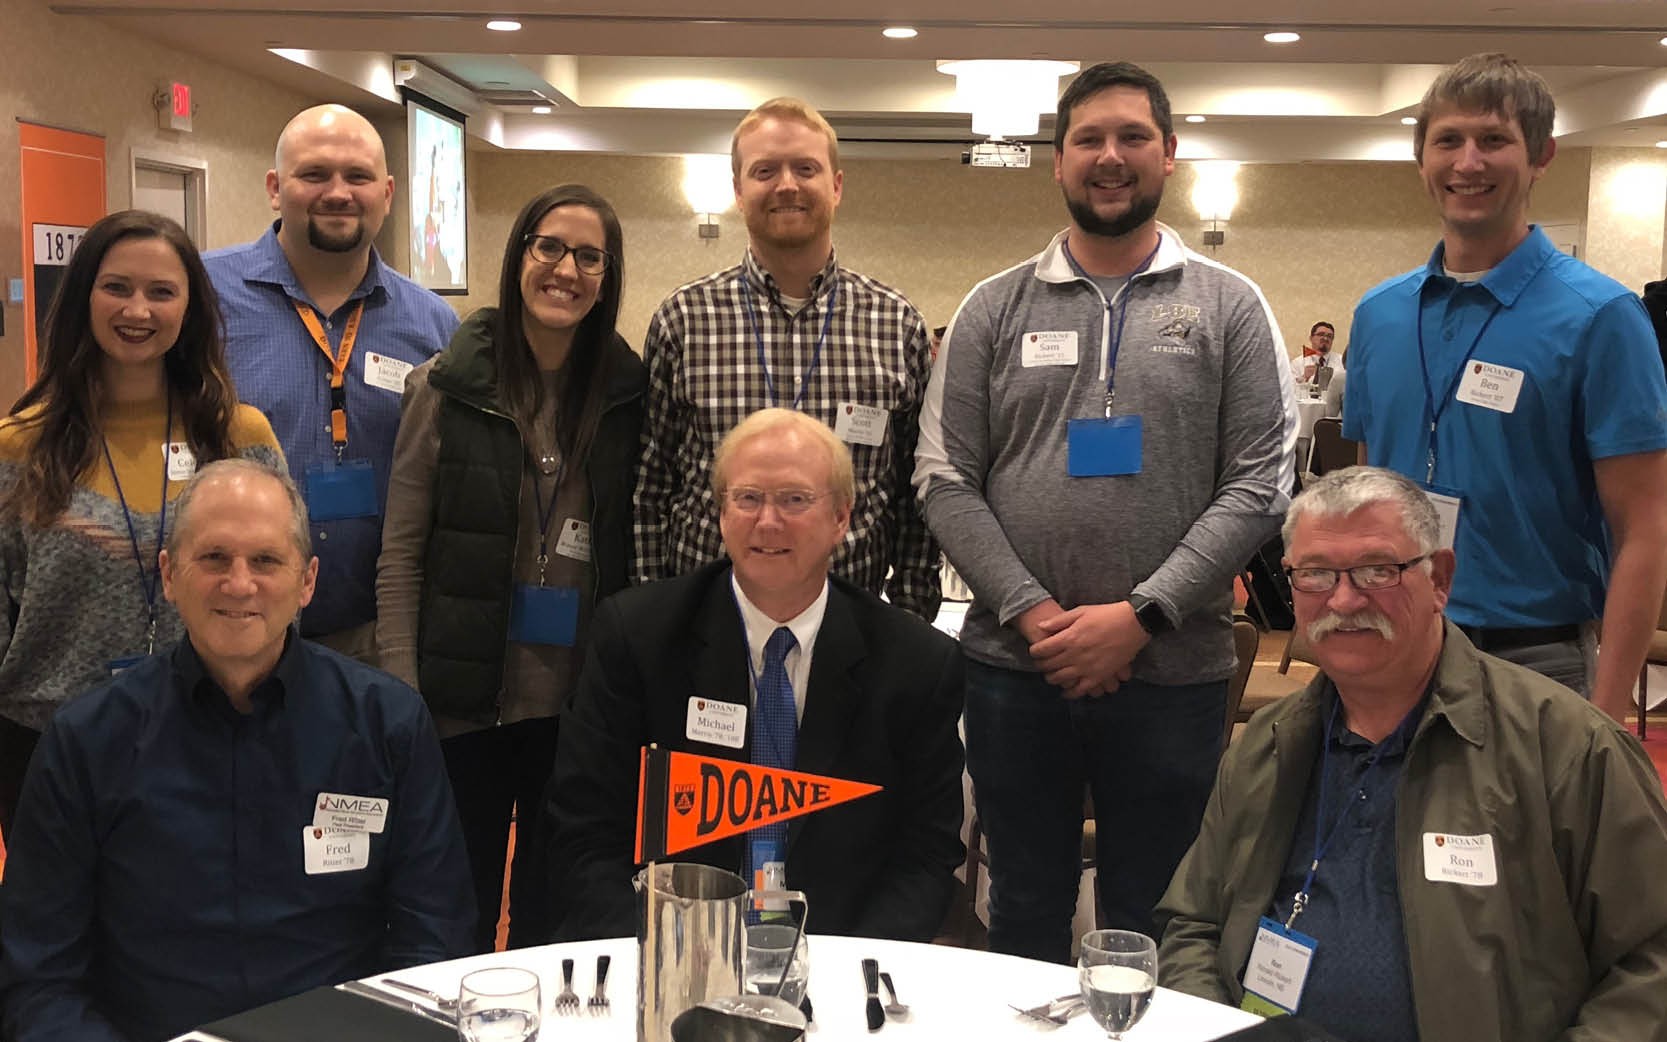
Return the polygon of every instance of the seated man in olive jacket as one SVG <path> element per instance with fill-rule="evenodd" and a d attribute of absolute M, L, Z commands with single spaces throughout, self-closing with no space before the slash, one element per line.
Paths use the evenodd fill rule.
<path fill-rule="evenodd" d="M 963 748 L 957 732 L 964 683 L 960 654 L 954 642 L 911 614 L 829 574 L 830 558 L 845 538 L 853 499 L 852 463 L 845 445 L 820 420 L 783 408 L 757 411 L 726 435 L 715 456 L 713 480 L 727 556 L 684 576 L 623 591 L 598 608 L 583 672 L 562 722 L 554 773 L 547 794 L 552 885 L 560 939 L 632 935 L 638 923 L 631 881 L 639 751 L 645 744 L 877 784 L 883 791 L 787 822 L 774 839 L 763 829 L 676 855 L 806 892 L 812 932 L 929 941 L 941 926 L 964 850 L 961 841 Z M 691 705 L 725 703 L 741 734 L 705 731 Z"/>
<path fill-rule="evenodd" d="M 1200 833 L 1161 902 L 1160 984 L 1218 1001 L 1290 1010 L 1352 1042 L 1541 1042 L 1574 1037 L 1634 1042 L 1667 1039 L 1667 892 L 1659 873 L 1667 861 L 1667 807 L 1659 777 L 1638 742 L 1613 720 L 1558 683 L 1477 650 L 1442 614 L 1455 567 L 1453 551 L 1439 548 L 1437 514 L 1422 489 L 1390 471 L 1356 466 L 1321 477 L 1293 502 L 1283 530 L 1296 614 L 1323 672 L 1307 689 L 1258 714 L 1225 756 Z"/>

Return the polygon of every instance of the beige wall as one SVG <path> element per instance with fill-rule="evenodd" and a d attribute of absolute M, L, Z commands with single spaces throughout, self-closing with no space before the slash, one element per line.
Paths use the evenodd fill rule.
<path fill-rule="evenodd" d="M 1667 203 L 1667 152 L 1653 148 L 1592 149 L 1590 193 L 1586 239 L 1586 261 L 1639 293 L 1646 283 L 1662 278 L 1663 221 Z"/>

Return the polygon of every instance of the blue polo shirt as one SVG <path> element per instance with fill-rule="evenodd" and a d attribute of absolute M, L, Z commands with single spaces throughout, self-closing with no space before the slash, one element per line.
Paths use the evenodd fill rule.
<path fill-rule="evenodd" d="M 345 378 L 348 439 L 343 459 L 368 461 L 373 468 L 380 510 L 378 516 L 312 523 L 312 539 L 320 564 L 316 596 L 300 617 L 303 636 L 330 634 L 375 620 L 375 578 L 392 452 L 400 416 L 401 393 L 365 383 L 366 358 L 374 352 L 419 365 L 445 347 L 460 321 L 446 302 L 385 265 L 373 248 L 365 278 L 336 313 L 324 316 L 301 287 L 278 242 L 276 222 L 258 241 L 209 253 L 203 258 L 225 314 L 227 361 L 240 399 L 264 412 L 284 452 L 292 476 L 304 490 L 308 468 L 336 460 L 330 428 L 330 364 L 304 326 L 292 302 L 300 302 L 319 316 L 334 350 L 358 301 L 365 301 L 365 310 Z"/>
<path fill-rule="evenodd" d="M 1425 379 L 1438 406 L 1435 485 L 1464 496 L 1456 542 L 1458 566 L 1446 614 L 1459 624 L 1498 627 L 1549 626 L 1583 622 L 1601 616 L 1609 569 L 1606 528 L 1595 484 L 1593 460 L 1667 448 L 1667 386 L 1653 330 L 1638 295 L 1557 249 L 1535 226 L 1526 239 L 1480 281 L 1463 285 L 1444 275 L 1439 244 L 1423 268 L 1387 281 L 1369 292 L 1356 308 L 1350 339 L 1344 418 L 1344 437 L 1367 443 L 1368 461 L 1426 484 L 1431 422 Z M 1463 368 L 1485 362 L 1522 371 L 1520 393 L 1510 414 L 1456 400 Z"/>

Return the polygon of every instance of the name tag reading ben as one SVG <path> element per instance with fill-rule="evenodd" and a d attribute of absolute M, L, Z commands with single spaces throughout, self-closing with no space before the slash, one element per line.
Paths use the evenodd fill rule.
<path fill-rule="evenodd" d="M 1280 922 L 1265 916 L 1261 920 L 1243 978 L 1244 995 L 1240 1008 L 1266 1016 L 1296 1013 L 1317 944 L 1312 937 L 1287 928 Z"/>
<path fill-rule="evenodd" d="M 1078 335 L 1076 331 L 1037 331 L 1024 333 L 1021 338 L 1021 364 L 1026 368 L 1049 366 L 1075 366 L 1078 362 Z"/>
<path fill-rule="evenodd" d="M 379 353 L 372 352 L 365 355 L 364 368 L 364 380 L 367 385 L 395 393 L 403 392 L 406 377 L 414 367 L 411 363 Z"/>
<path fill-rule="evenodd" d="M 1426 880 L 1433 882 L 1449 882 L 1463 885 L 1492 887 L 1498 883 L 1493 838 L 1490 834 L 1470 836 L 1425 832 L 1423 836 L 1424 862 Z"/>
<path fill-rule="evenodd" d="M 1524 370 L 1478 361 L 1472 361 L 1467 364 L 1455 396 L 1458 401 L 1508 414 L 1514 412 L 1525 377 Z"/>
<path fill-rule="evenodd" d="M 1068 426 L 1068 472 L 1070 477 L 1119 476 L 1140 474 L 1142 463 L 1143 427 L 1141 416 L 1120 416 L 1109 418 L 1072 419 Z"/>
<path fill-rule="evenodd" d="M 368 833 L 360 831 L 345 831 L 313 826 L 303 827 L 304 870 L 308 876 L 366 869 L 369 863 L 370 837 Z"/>
<path fill-rule="evenodd" d="M 885 409 L 848 402 L 842 402 L 838 404 L 835 428 L 835 435 L 847 443 L 874 446 L 878 446 L 883 443 L 887 427 L 888 414 Z"/>
<path fill-rule="evenodd" d="M 732 703 L 692 695 L 687 703 L 686 736 L 689 740 L 709 743 L 733 749 L 742 748 L 745 742 L 748 705 Z"/>
<path fill-rule="evenodd" d="M 387 798 L 336 793 L 320 792 L 316 801 L 312 825 L 318 828 L 356 831 L 379 834 L 384 831 L 389 803 Z"/>

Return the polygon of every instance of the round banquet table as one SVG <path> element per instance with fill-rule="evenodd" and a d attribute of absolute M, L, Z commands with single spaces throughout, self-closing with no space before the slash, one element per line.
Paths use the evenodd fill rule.
<path fill-rule="evenodd" d="M 1305 471 L 1309 469 L 1312 453 L 1313 428 L 1316 421 L 1325 415 L 1326 403 L 1322 398 L 1309 398 L 1305 392 L 1299 391 L 1297 405 L 1299 418 L 1298 433 L 1299 448 L 1298 455 L 1299 470 Z"/>
<path fill-rule="evenodd" d="M 1044 1037 L 1084 1040 L 1107 1037 L 1085 1012 L 1076 1013 L 1063 1028 L 1017 1014 L 1007 1004 L 1030 1007 L 1077 990 L 1077 971 L 1072 967 L 954 947 L 812 934 L 809 939 L 811 965 L 809 991 L 815 1014 L 808 1039 L 843 1040 L 867 1037 L 860 959 L 872 956 L 893 979 L 900 1001 L 911 1006 L 907 1019 L 890 1019 L 877 1035 L 884 1040 L 1025 1039 Z M 391 976 L 445 996 L 455 996 L 463 974 L 487 966 L 520 966 L 539 973 L 545 1017 L 539 1037 L 548 1042 L 635 1042 L 636 940 L 623 938 L 537 947 L 409 968 Z M 1204 1042 L 1260 1022 L 1259 1016 L 1160 987 L 1142 1021 L 1124 1036 L 1129 1042 Z M 574 987 L 582 1002 L 592 993 L 597 955 L 612 956 L 607 992 L 612 1012 L 605 1016 L 555 1016 L 550 1007 L 561 986 L 560 963 L 563 958 L 575 959 Z M 192 1034 L 182 1039 L 209 1040 L 211 1036 Z"/>

